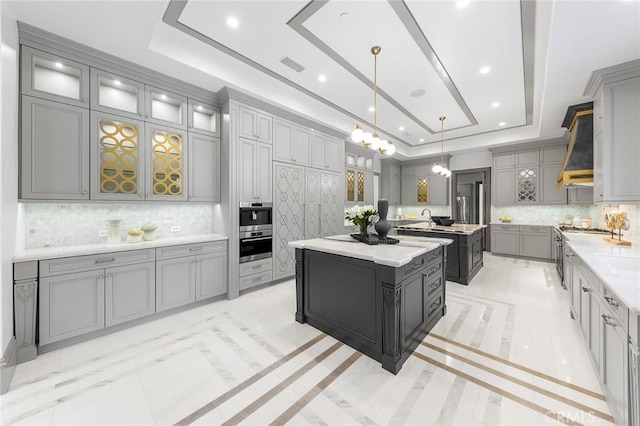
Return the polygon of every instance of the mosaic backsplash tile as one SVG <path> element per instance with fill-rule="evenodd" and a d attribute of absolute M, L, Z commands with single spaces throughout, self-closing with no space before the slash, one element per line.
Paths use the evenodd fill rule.
<path fill-rule="evenodd" d="M 99 237 L 99 232 L 107 230 L 106 220 L 116 218 L 122 219 L 122 239 L 126 240 L 126 234 L 129 229 L 138 229 L 144 224 L 150 222 L 158 226 L 156 233 L 157 237 L 197 235 L 212 232 L 212 204 L 191 203 L 107 204 L 87 204 L 25 203 L 25 249 L 85 244 L 106 243 L 107 237 Z M 179 232 L 171 232 L 171 227 L 180 227 Z"/>

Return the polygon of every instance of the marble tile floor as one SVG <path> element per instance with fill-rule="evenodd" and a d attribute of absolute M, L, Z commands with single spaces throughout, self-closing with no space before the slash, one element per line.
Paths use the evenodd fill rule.
<path fill-rule="evenodd" d="M 578 326 L 569 317 L 569 294 L 559 286 L 554 264 L 485 255 L 485 265 L 469 286 L 447 283 L 447 313 L 395 376 L 382 369 L 378 363 L 313 328 L 294 322 L 295 300 L 293 280 L 249 293 L 231 301 L 220 301 L 42 355 L 35 360 L 18 366 L 9 392 L 1 397 L 1 424 L 72 425 L 233 424 L 402 425 L 533 425 L 560 424 L 611 425 L 610 413 L 590 363 Z"/>

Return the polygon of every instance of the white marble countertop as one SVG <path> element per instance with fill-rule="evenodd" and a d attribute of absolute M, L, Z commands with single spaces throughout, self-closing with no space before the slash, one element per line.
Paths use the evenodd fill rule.
<path fill-rule="evenodd" d="M 548 226 L 552 227 L 563 226 L 565 225 L 560 225 L 547 223 L 535 222 L 518 222 L 514 221 L 510 222 L 492 221 L 491 220 L 490 225 L 513 225 L 534 226 Z"/>
<path fill-rule="evenodd" d="M 563 233 L 565 241 L 588 266 L 627 307 L 636 315 L 640 315 L 640 247 L 636 244 L 629 246 L 619 246 L 603 241 L 603 234 L 571 233 Z"/>
<path fill-rule="evenodd" d="M 429 226 L 429 222 L 420 222 L 414 224 L 406 225 L 402 225 L 396 226 L 397 229 L 401 229 L 423 231 L 437 232 L 450 233 L 458 233 L 470 235 L 479 230 L 487 227 L 487 225 L 473 224 L 457 224 L 455 223 L 450 226 L 442 226 L 438 225 L 434 226 Z"/>
<path fill-rule="evenodd" d="M 383 265 L 397 267 L 407 264 L 415 257 L 432 250 L 441 245 L 447 245 L 452 243 L 452 239 L 405 236 L 391 236 L 401 241 L 397 244 L 388 244 L 368 245 L 357 241 L 349 235 L 337 235 L 328 237 L 288 242 L 290 247 L 308 249 L 370 261 Z"/>
<path fill-rule="evenodd" d="M 228 237 L 217 234 L 205 234 L 199 235 L 161 238 L 151 241 L 145 241 L 134 243 L 130 243 L 126 242 L 111 244 L 104 243 L 66 246 L 29 249 L 19 253 L 13 258 L 13 263 L 21 262 L 77 256 L 133 250 L 152 248 L 176 245 L 227 240 Z"/>

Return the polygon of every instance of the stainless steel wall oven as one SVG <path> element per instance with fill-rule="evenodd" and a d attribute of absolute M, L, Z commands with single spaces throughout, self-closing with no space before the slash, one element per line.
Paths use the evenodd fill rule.
<path fill-rule="evenodd" d="M 272 216 L 272 203 L 241 203 L 239 211 L 239 262 L 243 263 L 272 257 L 272 235 L 273 231 Z"/>

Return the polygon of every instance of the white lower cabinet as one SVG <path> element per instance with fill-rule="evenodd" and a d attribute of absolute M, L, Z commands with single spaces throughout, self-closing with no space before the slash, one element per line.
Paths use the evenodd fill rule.
<path fill-rule="evenodd" d="M 272 258 L 268 258 L 255 261 L 242 263 L 239 267 L 239 274 L 240 278 L 239 283 L 239 290 L 245 290 L 257 286 L 269 283 L 273 280 L 272 267 Z"/>
<path fill-rule="evenodd" d="M 156 311 L 159 312 L 171 309 L 201 300 L 227 293 L 227 263 L 226 242 L 210 242 L 212 243 L 191 244 L 165 247 L 156 249 Z"/>

